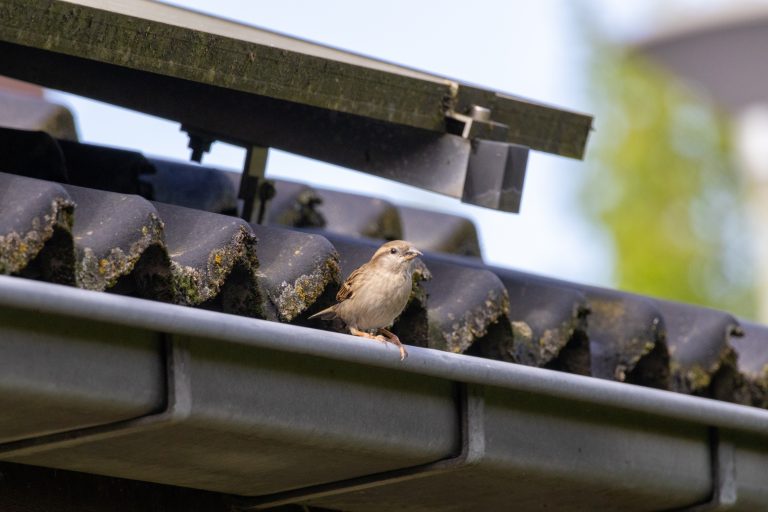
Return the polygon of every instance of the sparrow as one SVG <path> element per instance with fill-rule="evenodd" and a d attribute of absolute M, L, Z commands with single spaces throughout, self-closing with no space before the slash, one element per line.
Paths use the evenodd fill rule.
<path fill-rule="evenodd" d="M 396 240 L 384 244 L 376 251 L 370 260 L 352 272 L 343 284 L 336 296 L 338 303 L 309 317 L 311 319 L 318 317 L 325 319 L 340 318 L 347 326 L 351 334 L 385 343 L 392 343 L 398 347 L 401 361 L 407 356 L 407 352 L 398 337 L 387 329 L 402 312 L 406 306 L 412 290 L 413 259 L 423 254 L 407 242 Z"/>

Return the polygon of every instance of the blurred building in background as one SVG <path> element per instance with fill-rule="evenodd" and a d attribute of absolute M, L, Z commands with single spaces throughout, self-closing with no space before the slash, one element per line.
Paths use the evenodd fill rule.
<path fill-rule="evenodd" d="M 697 21 L 691 21 L 692 3 L 683 1 L 670 3 L 644 3 L 643 15 L 629 22 L 593 9 L 592 14 L 576 13 L 591 48 L 590 94 L 597 121 L 589 175 L 584 182 L 583 201 L 586 209 L 608 230 L 615 250 L 613 277 L 620 288 L 732 310 L 748 317 L 766 319 L 766 299 L 755 299 L 768 288 L 767 271 L 755 269 L 768 253 L 764 223 L 765 194 L 760 192 L 766 161 L 764 100 L 766 72 L 756 49 L 765 47 L 764 10 L 752 2 L 695 2 Z"/>
<path fill-rule="evenodd" d="M 754 265 L 753 282 L 756 287 L 758 300 L 756 314 L 761 321 L 768 321 L 768 68 L 765 64 L 764 49 L 768 47 L 768 5 L 738 4 L 725 4 L 721 10 L 706 15 L 683 20 L 637 45 L 638 50 L 710 96 L 717 105 L 726 110 L 733 124 L 733 145 L 741 178 L 744 182 L 743 199 L 750 222 L 734 228 L 744 233 L 749 233 Z"/>

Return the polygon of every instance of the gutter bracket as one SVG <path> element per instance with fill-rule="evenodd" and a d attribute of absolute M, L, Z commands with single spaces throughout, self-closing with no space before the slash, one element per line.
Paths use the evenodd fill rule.
<path fill-rule="evenodd" d="M 461 449 L 460 454 L 433 462 L 374 474 L 256 497 L 241 497 L 234 500 L 234 509 L 241 511 L 257 510 L 291 504 L 390 485 L 425 477 L 455 471 L 476 465 L 483 459 L 485 452 L 484 408 L 483 387 L 476 385 L 460 383 L 460 425 Z"/>
<path fill-rule="evenodd" d="M 178 423 L 189 417 L 191 410 L 191 397 L 190 378 L 188 370 L 189 353 L 181 343 L 172 339 L 171 335 L 165 335 L 165 380 L 166 395 L 162 410 L 133 418 L 109 423 L 8 442 L 0 445 L 0 459 L 5 460 L 47 451 L 71 447 L 102 440 L 155 429 Z"/>
<path fill-rule="evenodd" d="M 710 445 L 712 476 L 712 492 L 708 501 L 693 506 L 676 509 L 675 512 L 716 512 L 730 510 L 736 506 L 738 499 L 738 487 L 736 477 L 735 451 L 733 442 L 721 440 L 718 429 L 712 428 L 710 433 L 711 439 Z"/>

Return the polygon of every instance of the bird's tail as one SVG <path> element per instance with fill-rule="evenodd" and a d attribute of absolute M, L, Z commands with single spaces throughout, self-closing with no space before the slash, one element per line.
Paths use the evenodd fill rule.
<path fill-rule="evenodd" d="M 324 320 L 329 320 L 335 318 L 336 316 L 335 306 L 331 306 L 316 313 L 308 317 L 308 319 L 320 318 Z"/>

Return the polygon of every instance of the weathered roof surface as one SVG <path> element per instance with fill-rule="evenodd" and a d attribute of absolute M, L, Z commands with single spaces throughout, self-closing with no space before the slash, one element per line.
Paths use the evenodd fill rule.
<path fill-rule="evenodd" d="M 738 369 L 745 378 L 749 391 L 751 405 L 768 408 L 768 330 L 766 326 L 748 322 L 740 322 L 744 332 L 743 336 L 733 339 L 731 344 L 736 352 Z"/>
<path fill-rule="evenodd" d="M 276 196 L 270 201 L 266 221 L 271 224 L 301 228 L 321 228 L 326 231 L 345 236 L 369 238 L 379 240 L 407 239 L 424 250 L 470 256 L 482 256 L 477 231 L 473 222 L 461 216 L 402 206 L 383 199 L 330 190 L 282 180 L 275 180 Z"/>
<path fill-rule="evenodd" d="M 410 241 L 419 247 L 423 247 L 433 251 L 470 256 L 481 257 L 481 250 L 476 227 L 472 221 L 464 217 L 421 209 L 402 206 L 397 206 L 398 211 L 403 229 L 402 238 Z"/>
<path fill-rule="evenodd" d="M 159 203 L 153 203 L 158 217 L 163 220 L 164 244 L 170 260 L 170 271 L 174 282 L 165 284 L 169 289 L 174 303 L 205 307 L 255 317 L 264 317 L 267 298 L 259 278 L 259 268 L 257 240 L 250 226 L 240 219 Z"/>
<path fill-rule="evenodd" d="M 254 232 L 261 242 L 260 271 L 267 294 L 274 306 L 277 317 L 283 321 L 294 321 L 301 315 L 307 316 L 311 310 L 316 310 L 328 305 L 337 292 L 340 281 L 339 256 L 335 248 L 323 236 L 290 231 L 283 229 L 253 225 Z"/>
<path fill-rule="evenodd" d="M 155 201 L 206 211 L 231 215 L 236 214 L 237 210 L 237 187 L 231 178 L 241 178 L 238 174 L 182 162 L 156 158 L 149 158 L 151 165 L 154 169 L 154 173 L 141 175 L 137 178 L 146 184 L 151 192 L 151 196 Z"/>
<path fill-rule="evenodd" d="M 493 272 L 502 280 L 509 294 L 509 316 L 513 338 L 512 343 L 480 343 L 480 353 L 495 356 L 501 360 L 519 362 L 539 367 L 561 370 L 584 375 L 591 375 L 590 346 L 587 336 L 587 317 L 589 310 L 587 299 L 582 292 L 567 286 L 553 285 L 528 274 L 508 269 L 492 268 Z"/>
<path fill-rule="evenodd" d="M 5 261 L 15 260 L 4 272 L 61 282 L 75 282 L 79 286 L 268 319 L 305 324 L 308 314 L 332 303 L 341 280 L 370 256 L 381 241 L 360 239 L 360 229 L 350 229 L 346 236 L 329 232 L 330 224 L 312 233 L 248 224 L 237 218 L 145 200 L 137 195 L 77 187 L 4 174 L 3 182 L 24 192 L 10 197 L 4 206 L 5 241 L 31 235 L 41 241 L 20 254 L 18 242 L 4 244 Z M 732 343 L 743 332 L 739 321 L 726 313 L 615 291 L 562 282 L 510 270 L 486 267 L 477 259 L 431 253 L 423 258 L 427 270 L 417 274 L 412 302 L 392 329 L 411 344 L 655 387 L 743 403 L 762 403 L 765 386 L 752 369 L 745 373 Z M 36 160 L 36 165 L 21 165 L 25 172 L 90 182 L 105 189 L 105 177 L 97 172 L 100 162 L 107 162 L 114 178 L 107 187 L 143 191 L 151 198 L 154 192 L 172 201 L 176 196 L 162 192 L 178 182 L 209 180 L 229 200 L 213 204 L 208 195 L 183 196 L 185 205 L 231 204 L 231 178 L 219 178 L 211 168 L 179 165 L 174 175 L 166 162 L 157 166 L 135 153 L 69 145 L 65 153 L 80 154 L 80 158 Z M 289 183 L 281 208 L 306 207 L 301 198 L 321 196 L 348 206 L 347 215 L 365 207 L 367 199 L 338 193 L 328 193 Z M 56 261 L 68 261 L 60 254 L 73 246 L 75 265 L 63 263 L 48 269 L 36 255 L 48 251 L 58 254 Z M 45 154 L 55 154 L 56 140 L 36 136 L 47 144 Z M 49 218 L 33 234 L 27 235 L 34 218 Z M 312 326 L 343 330 L 343 326 L 313 321 Z M 38 207 L 24 199 L 31 194 L 41 197 Z M 164 165 L 164 177 L 147 186 Z M 398 210 L 385 204 L 383 216 Z M 382 234 L 382 229 L 369 231 L 369 238 Z M 25 217 L 26 227 L 19 225 L 19 216 Z M 6 130 L 15 141 L 20 134 Z M 54 205 L 65 213 L 54 215 Z M 122 156 L 128 164 L 117 163 Z"/>
<path fill-rule="evenodd" d="M 423 250 L 469 256 L 482 257 L 477 229 L 471 220 L 462 216 L 397 205 L 384 199 L 325 189 L 300 183 L 283 180 L 273 180 L 276 195 L 269 202 L 264 222 L 271 225 L 300 228 L 317 229 L 344 236 L 369 238 L 379 240 L 407 239 Z M 143 180 L 152 183 L 155 197 L 161 201 L 167 199 L 175 204 L 192 205 L 205 210 L 223 213 L 228 211 L 210 207 L 218 204 L 216 197 L 234 198 L 240 182 L 240 174 L 193 165 L 153 160 L 158 169 L 156 173 L 142 176 Z M 171 173 L 169 165 L 183 172 Z M 189 190 L 189 194 L 177 194 L 178 190 Z M 197 181 L 205 179 L 205 186 Z M 228 199 L 226 205 L 232 204 Z"/>
<path fill-rule="evenodd" d="M 75 260 L 72 232 L 74 203 L 62 186 L 55 183 L 21 179 L 12 175 L 0 174 L 0 274 L 17 274 L 63 284 L 74 284 Z"/>
<path fill-rule="evenodd" d="M 69 178 L 61 147 L 52 136 L 45 132 L 13 129 L 0 126 L 0 168 L 13 173 L 26 176 L 31 176 L 56 182 L 69 182 Z"/>
<path fill-rule="evenodd" d="M 132 152 L 57 141 L 41 133 L 2 130 L 7 138 L 29 152 L 30 158 L 4 165 L 22 172 L 119 192 L 100 191 L 4 175 L 3 179 L 24 192 L 15 196 L 29 225 L 33 218 L 48 219 L 33 237 L 52 239 L 18 252 L 19 243 L 5 245 L 5 261 L 15 260 L 5 273 L 37 276 L 56 275 L 59 282 L 77 282 L 80 287 L 111 291 L 275 320 L 305 322 L 306 315 L 330 304 L 341 279 L 369 258 L 381 239 L 403 236 L 397 207 L 387 202 L 344 193 L 324 191 L 291 182 L 277 182 L 277 198 L 267 218 L 321 231 L 314 234 L 248 224 L 240 220 L 203 211 L 234 209 L 236 176 L 197 165 L 150 160 Z M 424 257 L 428 270 L 415 284 L 413 301 L 393 329 L 412 344 L 566 371 L 745 403 L 761 401 L 763 385 L 753 371 L 743 374 L 731 342 L 742 332 L 738 320 L 724 313 L 615 291 L 561 282 L 506 269 L 486 268 L 477 260 L 435 254 Z M 32 262 L 41 247 L 60 256 L 74 239 L 76 265 L 61 263 L 54 270 Z M 450 216 L 411 210 L 410 216 L 449 226 L 457 222 Z M 6 239 L 27 235 L 29 228 L 8 226 Z M 151 202 L 125 192 L 142 194 L 196 209 Z M 40 207 L 21 199 L 34 192 L 42 198 Z M 51 204 L 63 211 L 54 216 Z M 424 249 L 440 250 L 440 243 Z"/>
<path fill-rule="evenodd" d="M 376 198 L 370 198 L 359 195 L 327 190 L 316 189 L 316 193 L 321 202 L 317 205 L 317 210 L 325 220 L 325 228 L 330 231 L 349 236 L 359 236 L 377 239 L 392 240 L 404 238 L 399 213 L 391 202 Z"/>
<path fill-rule="evenodd" d="M 301 503 L 343 510 L 453 509 L 456 493 L 486 509 L 501 508 L 513 490 L 521 510 L 534 510 L 541 504 L 590 510 L 597 506 L 642 510 L 704 501 L 710 492 L 710 426 L 735 419 L 742 426 L 757 421 L 726 400 L 765 408 L 768 328 L 738 321 L 727 313 L 486 266 L 478 258 L 427 252 L 409 306 L 393 328 L 411 348 L 409 359 L 400 364 L 395 351 L 325 331 L 343 328 L 306 319 L 313 312 L 332 303 L 341 279 L 370 256 L 380 241 L 331 233 L 313 226 L 311 232 L 249 224 L 237 218 L 207 211 L 232 203 L 231 180 L 198 165 L 160 166 L 137 173 L 134 166 L 110 164 L 117 185 L 183 203 L 185 207 L 153 201 L 135 194 L 87 188 L 0 172 L 0 255 L 12 254 L 14 265 L 3 272 L 33 280 L 59 282 L 109 292 L 84 296 L 39 288 L 3 298 L 0 326 L 24 338 L 2 362 L 23 368 L 36 360 L 35 372 L 7 373 L 0 384 L 0 403 L 23 411 L 22 387 L 47 406 L 44 417 L 31 409 L 27 421 L 0 421 L 0 458 L 6 461 L 119 477 L 103 484 L 142 493 L 122 478 L 152 481 L 152 496 L 180 503 L 189 497 L 178 485 L 207 491 L 199 496 L 208 503 Z M 476 465 L 460 470 L 370 486 L 317 490 L 314 485 L 418 465 L 453 455 L 463 443 L 457 423 L 457 394 L 466 379 L 493 379 L 485 389 L 482 427 L 485 450 Z M 754 449 L 738 440 L 740 492 L 746 506 L 763 503 L 761 491 L 752 483 Z M 66 183 L 72 174 L 103 184 L 103 175 L 68 168 L 68 160 L 53 158 L 22 166 L 24 174 L 56 175 Z M 217 202 L 208 194 L 167 194 L 177 181 L 210 183 L 225 199 Z M 173 385 L 159 383 L 164 361 L 174 361 L 186 351 Z M 293 184 L 284 205 L 298 204 L 315 190 Z M 679 392 L 644 395 L 642 388 L 607 381 L 640 384 Z M 163 403 L 180 404 L 180 417 L 157 415 Z M 682 392 L 718 399 L 678 404 L 671 396 L 696 401 Z M 96 333 L 113 332 L 115 321 L 120 333 L 95 344 Z M 18 236 L 38 241 L 19 253 Z M 180 389 L 180 399 L 156 396 L 168 389 Z M 633 463 L 616 467 L 615 454 L 621 452 Z M 54 360 L 64 373 L 47 371 L 44 362 Z M 359 363 L 359 357 L 376 358 L 384 367 Z M 454 361 L 452 351 L 478 357 Z M 90 368 L 85 379 L 68 369 Z M 184 403 L 185 378 L 193 400 Z M 579 380 L 567 372 L 602 378 Z M 326 349 L 347 362 L 325 358 Z M 42 470 L 27 478 L 52 478 Z M 19 466 L 8 465 L 9 475 L 19 475 Z M 115 152 L 136 163 L 136 154 Z M 93 433 L 83 426 L 105 424 Z M 733 426 L 718 426 L 726 437 Z M 34 309 L 34 327 L 25 312 Z M 49 154 L 57 141 L 46 139 Z M 71 481 L 67 471 L 55 478 Z M 711 412 L 710 403 L 727 409 Z M 148 298 L 150 303 L 118 295 Z M 296 357 L 293 351 L 316 351 Z"/>
<path fill-rule="evenodd" d="M 305 184 L 281 180 L 276 180 L 275 185 L 275 195 L 269 202 L 269 206 L 266 211 L 264 222 L 268 224 L 304 228 L 321 228 L 328 225 L 327 219 L 318 208 L 323 203 L 317 191 Z M 233 182 L 234 191 L 239 186 L 240 176 L 235 173 L 226 173 Z"/>
<path fill-rule="evenodd" d="M 738 373 L 736 355 L 732 342 L 743 335 L 743 328 L 735 317 L 726 313 L 668 301 L 655 301 L 666 318 L 666 336 L 669 349 L 674 389 L 693 394 L 732 401 L 746 402 L 747 397 L 739 395 L 738 383 L 732 382 Z"/>
<path fill-rule="evenodd" d="M 668 352 L 664 332 L 664 319 L 660 312 L 650 299 L 619 293 L 609 290 L 590 289 L 586 290 L 590 308 L 590 345 L 592 370 L 594 375 L 604 378 L 668 389 L 670 385 Z"/>
<path fill-rule="evenodd" d="M 64 186 L 76 206 L 72 235 L 75 241 L 76 257 L 75 282 L 82 288 L 101 291 L 119 286 L 128 286 L 132 293 L 141 296 L 156 296 L 156 285 L 169 278 L 159 268 L 168 268 L 167 256 L 161 254 L 164 250 L 163 224 L 154 207 L 146 200 L 139 196 L 107 192 L 70 186 Z M 166 259 L 164 263 L 158 260 Z"/>
<path fill-rule="evenodd" d="M 59 283 L 76 283 L 80 288 L 118 293 L 262 318 L 291 320 L 315 303 L 327 286 L 337 286 L 339 278 L 334 248 L 319 236 L 250 225 L 237 218 L 148 201 L 140 196 L 88 189 L 6 174 L 2 174 L 3 199 L 0 211 L 3 215 L 0 252 L 3 273 L 23 275 Z M 257 237 L 266 240 L 265 249 L 257 250 Z"/>
<path fill-rule="evenodd" d="M 430 258 L 427 263 L 433 278 L 424 285 L 428 296 L 427 300 L 430 329 L 429 347 L 463 354 L 473 345 L 487 339 L 492 343 L 499 344 L 508 343 L 511 339 L 511 330 L 508 325 L 509 299 L 506 289 L 500 279 L 494 274 L 487 270 L 464 267 Z"/>
<path fill-rule="evenodd" d="M 0 115 L 2 119 L 2 125 L 11 128 L 26 130 L 42 130 L 60 139 L 77 140 L 77 132 L 72 114 L 67 108 L 54 104 L 41 98 L 30 95 L 13 94 L 0 90 Z"/>

